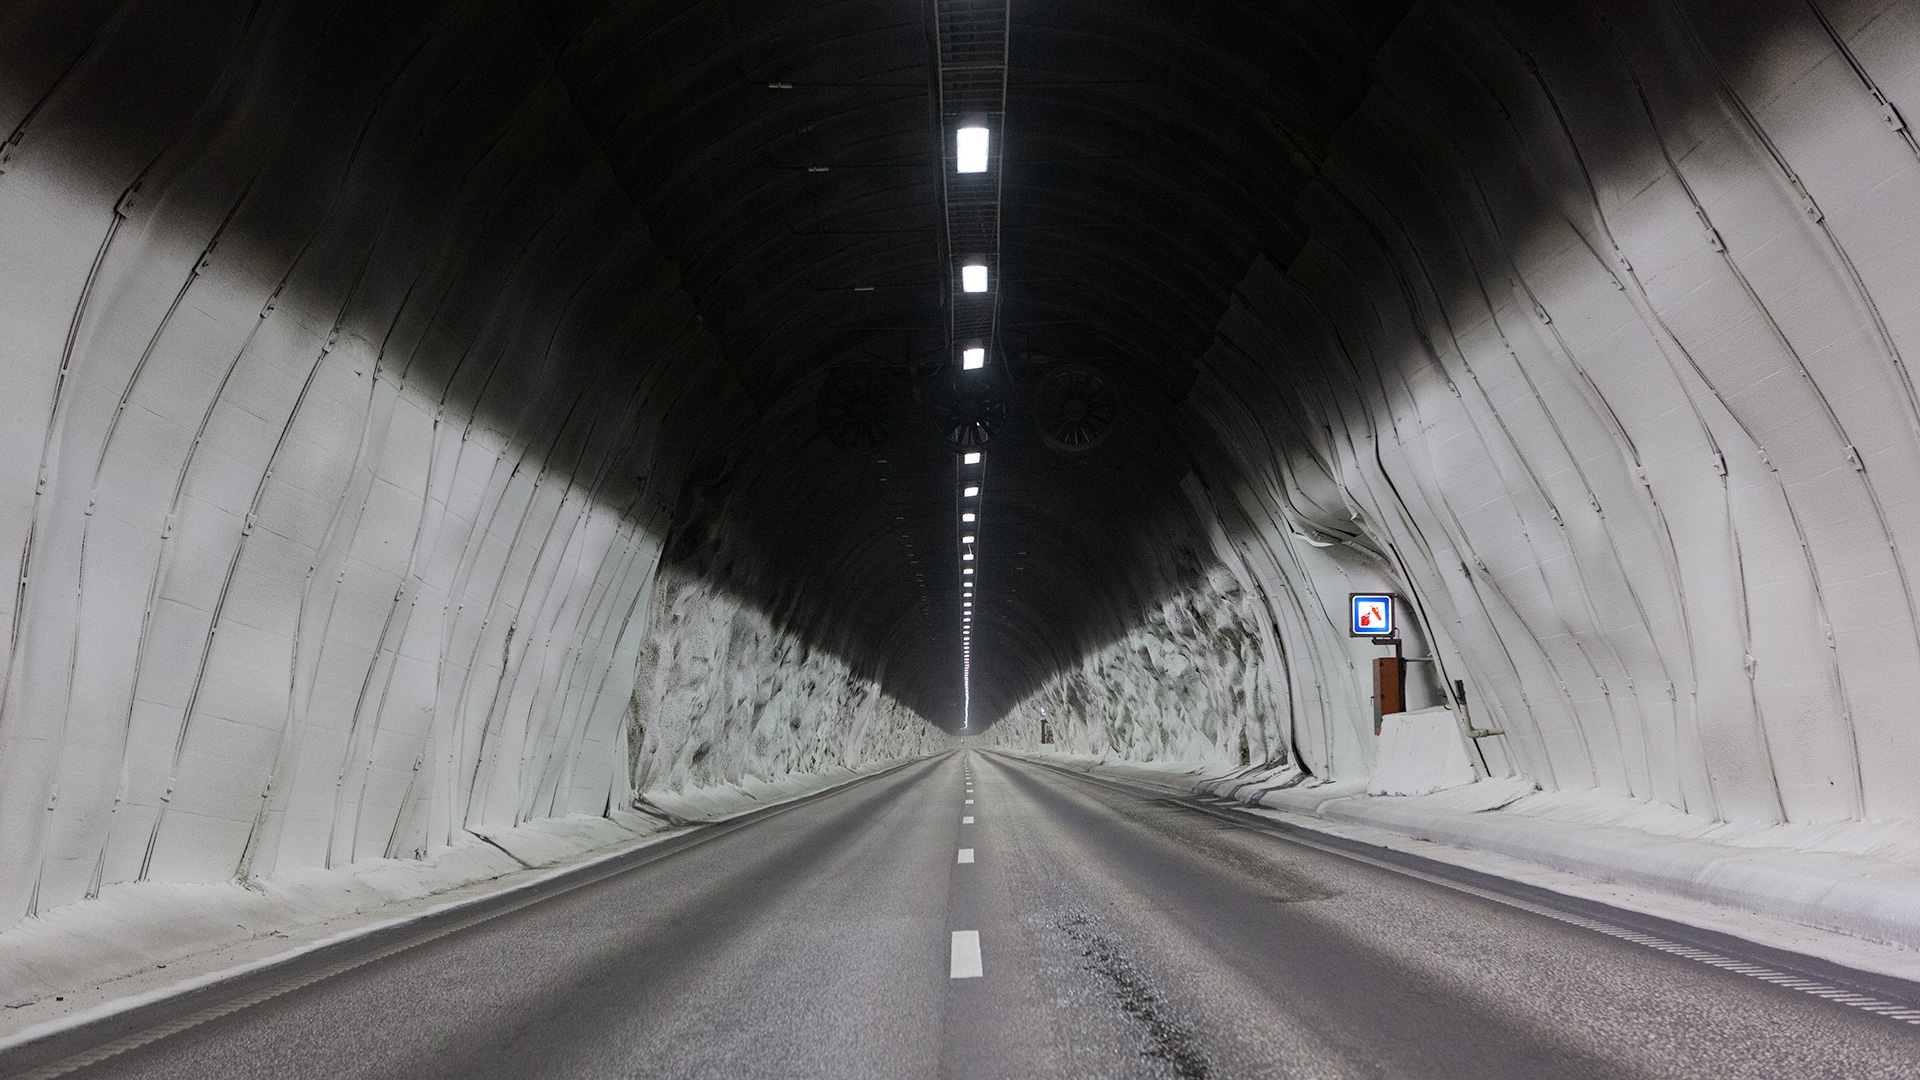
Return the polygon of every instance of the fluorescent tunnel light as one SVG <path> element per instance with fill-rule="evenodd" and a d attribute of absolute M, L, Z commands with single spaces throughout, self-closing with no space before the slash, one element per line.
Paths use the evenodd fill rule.
<path fill-rule="evenodd" d="M 963 365 L 963 370 L 976 370 L 984 367 L 984 347 L 965 348 L 962 353 Z M 967 292 L 984 291 L 985 287 L 983 283 L 979 289 L 968 287 Z M 984 282 L 984 268 L 982 268 L 983 274 L 982 281 Z"/>
<path fill-rule="evenodd" d="M 985 293 L 988 289 L 988 270 L 984 264 L 970 264 L 962 266 L 962 283 L 963 291 L 967 293 Z"/>
<path fill-rule="evenodd" d="M 968 486 L 963 489 L 963 497 L 971 498 L 979 495 L 979 486 Z"/>
<path fill-rule="evenodd" d="M 986 171 L 988 160 L 989 132 L 985 127 L 971 126 L 958 129 L 956 136 L 956 151 L 957 173 L 978 173 Z"/>
<path fill-rule="evenodd" d="M 975 465 L 981 462 L 982 456 L 980 452 L 967 452 L 963 458 L 963 464 L 970 465 Z"/>

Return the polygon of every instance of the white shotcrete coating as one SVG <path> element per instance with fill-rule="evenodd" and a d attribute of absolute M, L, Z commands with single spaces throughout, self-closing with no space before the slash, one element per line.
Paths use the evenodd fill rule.
<path fill-rule="evenodd" d="M 1708 821 L 1813 823 L 1920 818 L 1920 435 L 1912 362 L 1920 347 L 1920 144 L 1898 110 L 1920 115 L 1920 14 L 1911 7 L 1824 2 L 1776 9 L 1762 28 L 1734 6 L 1665 5 L 1614 21 L 1582 8 L 1541 7 L 1490 17 L 1441 6 L 1403 24 L 1381 58 L 1372 95 L 1332 144 L 1311 151 L 1318 177 L 1294 207 L 1313 234 L 1286 266 L 1261 260 L 1238 288 L 1190 398 L 1232 461 L 1188 482 L 1219 559 L 1248 597 L 1267 651 L 1207 643 L 1182 624 L 1227 594 L 1215 584 L 1168 600 L 1132 634 L 1049 684 L 1016 712 L 1001 739 L 1035 746 L 1043 706 L 1068 751 L 1225 765 L 1242 715 L 1214 700 L 1259 665 L 1276 691 L 1275 746 L 1251 745 L 1254 762 L 1290 751 L 1316 778 L 1364 782 L 1377 764 L 1368 662 L 1383 650 L 1345 636 L 1345 594 L 1384 589 L 1405 598 L 1408 635 L 1412 708 L 1448 704 L 1475 771 L 1667 805 Z"/>
<path fill-rule="evenodd" d="M 1050 723 L 1058 751 L 1146 762 L 1185 762 L 1221 766 L 1236 762 L 1240 739 L 1245 735 L 1253 761 L 1284 752 L 1285 716 L 1274 678 L 1285 666 L 1267 659 L 1272 652 L 1271 635 L 1262 624 L 1257 598 L 1239 585 L 1225 568 L 1215 567 L 1201 585 L 1160 603 L 1122 640 L 1083 659 L 1078 667 L 1056 677 L 980 736 L 989 745 L 1032 746 L 1038 743 L 1042 718 Z"/>
<path fill-rule="evenodd" d="M 1368 794 L 1401 796 L 1424 795 L 1473 783 L 1476 778 L 1451 711 L 1443 706 L 1388 715 L 1383 718 L 1377 762 L 1369 781 Z"/>
<path fill-rule="evenodd" d="M 0 606 L 0 928 L 119 883 L 249 881 L 426 856 L 530 822 L 673 806 L 652 794 L 806 774 L 928 752 L 937 736 L 868 677 L 662 556 L 704 403 L 733 371 L 538 51 L 338 47 L 368 65 L 355 81 L 271 56 L 322 37 L 329 9 L 275 8 L 246 38 L 215 6 L 125 7 L 83 53 L 0 33 L 0 551 L 11 570 Z M 1332 139 L 1298 147 L 1297 237 L 1254 262 L 1234 292 L 1181 406 L 1198 430 L 1186 491 L 1212 562 L 1042 685 L 981 741 L 1033 747 L 1045 715 L 1063 752 L 1253 769 L 1301 800 L 1449 787 L 1466 767 L 1495 793 L 1547 792 L 1482 829 L 1593 797 L 1708 828 L 1804 828 L 1920 820 L 1920 270 L 1920 142 L 1900 109 L 1920 118 L 1920 10 L 1869 0 L 1744 5 L 1416 5 L 1372 66 L 1369 96 Z M 1368 664 L 1383 650 L 1345 635 L 1345 597 L 1356 590 L 1401 596 L 1412 710 L 1426 710 L 1406 761 L 1376 740 Z M 502 41 L 506 6 L 450 11 L 450 26 Z"/>
<path fill-rule="evenodd" d="M 793 773 L 809 773 L 925 754 L 944 744 L 944 736 L 867 680 L 853 676 L 844 661 L 774 627 L 768 617 L 685 575 L 665 569 L 659 576 L 638 659 L 639 678 L 627 717 L 627 749 L 632 761 L 632 790 L 674 790 L 754 779 L 769 781 Z"/>
<path fill-rule="evenodd" d="M 806 651 L 729 597 L 657 574 L 685 455 L 667 443 L 675 404 L 698 400 L 715 350 L 631 206 L 537 61 L 485 62 L 498 97 L 430 110 L 471 80 L 457 55 L 375 73 L 399 89 L 363 100 L 310 65 L 263 63 L 228 73 L 224 13 L 141 12 L 116 20 L 70 69 L 37 38 L 0 37 L 0 127 L 14 131 L 0 167 L 0 543 L 14 580 L 0 601 L 0 928 L 123 882 L 217 882 L 420 856 L 533 819 L 617 811 L 646 791 L 779 776 L 925 752 L 931 730 L 836 658 Z M 470 122 L 505 133 L 498 156 L 447 156 Z M 287 12 L 260 32 L 311 46 L 319 10 Z"/>

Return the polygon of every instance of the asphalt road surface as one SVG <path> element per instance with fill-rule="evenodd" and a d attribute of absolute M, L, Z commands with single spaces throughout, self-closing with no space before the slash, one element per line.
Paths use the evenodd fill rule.
<path fill-rule="evenodd" d="M 1413 859 L 1275 826 L 1220 808 L 972 751 L 922 762 L 750 820 L 704 829 L 494 910 L 417 925 L 0 1056 L 0 1072 L 83 1077 L 722 1077 L 726 1078 L 1111 1077 L 1915 1078 L 1920 1069 L 1919 989 Z"/>

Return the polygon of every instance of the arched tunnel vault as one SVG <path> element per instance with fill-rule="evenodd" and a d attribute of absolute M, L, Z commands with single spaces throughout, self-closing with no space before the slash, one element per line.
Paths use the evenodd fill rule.
<path fill-rule="evenodd" d="M 940 724 L 958 727 L 959 695 L 953 455 L 941 444 L 936 410 L 952 377 L 943 352 L 938 145 L 930 112 L 932 38 L 927 10 L 855 1 L 821 6 L 689 4 L 673 15 L 621 4 L 587 4 L 537 22 L 558 77 L 662 248 L 685 273 L 684 286 L 754 401 L 755 421 L 723 449 L 706 505 L 729 518 L 737 588 L 850 658 L 885 656 L 888 689 Z M 1308 5 L 1290 13 L 1232 4 L 1201 15 L 1168 3 L 1112 12 L 1087 4 L 1014 11 L 1010 45 L 999 392 L 1013 401 L 1014 418 L 987 450 L 988 494 L 981 516 L 974 715 L 990 721 L 1082 652 L 1120 636 L 1145 607 L 1196 575 L 1203 548 L 1178 487 L 1205 436 L 1179 408 L 1233 287 L 1266 242 L 1294 232 L 1284 206 L 1307 181 L 1274 118 L 1316 141 L 1328 137 L 1365 92 L 1367 62 L 1398 10 Z M 1048 451 L 1031 414 L 1043 374 L 1062 362 L 1093 362 L 1115 388 L 1120 434 L 1080 456 Z M 853 451 L 824 438 L 813 401 L 836 367 L 894 372 L 891 436 Z M 706 537 L 688 548 L 710 569 L 716 544 Z M 1221 80 L 1223 56 L 1246 86 Z M 1185 572 L 1169 572 L 1173 550 L 1185 551 Z"/>
<path fill-rule="evenodd" d="M 971 711 L 997 741 L 1035 740 L 1042 707 L 1067 747 L 1134 757 L 1292 760 L 1324 779 L 1365 779 L 1376 760 L 1365 651 L 1339 627 L 1347 592 L 1387 589 L 1407 600 L 1416 705 L 1447 705 L 1479 772 L 1614 792 L 1725 820 L 1814 822 L 1915 817 L 1920 742 L 1907 718 L 1920 681 L 1920 405 L 1914 389 L 1920 148 L 1899 109 L 1920 98 L 1913 6 L 1832 0 L 1592 2 L 1013 3 L 999 145 L 998 351 L 984 372 L 955 371 L 949 304 L 933 3 L 402 2 L 45 0 L 0 9 L 0 440 L 0 550 L 19 554 L 0 704 L 0 906 L 21 915 L 134 879 L 209 880 L 427 852 L 465 832 L 625 804 L 653 787 L 821 769 L 925 751 L 961 719 L 953 417 L 984 386 L 1008 411 L 984 451 Z M 1094 371 L 1111 397 L 1112 432 L 1083 451 L 1060 450 L 1047 395 L 1063 371 Z"/>
<path fill-rule="evenodd" d="M 1917 150 L 1899 106 L 1914 95 L 1913 12 L 1897 5 L 1592 5 L 1521 14 L 1473 5 L 1415 5 L 1375 55 L 1364 101 L 1324 140 L 1294 139 L 1292 158 L 1312 175 L 1285 207 L 1299 234 L 1263 246 L 1196 362 L 1198 378 L 1184 405 L 1226 460 L 1197 457 L 1192 495 L 1232 581 L 1171 601 L 1121 643 L 1095 651 L 1024 704 L 1000 738 L 1031 741 L 1043 707 L 1069 747 L 1132 756 L 1191 756 L 1195 736 L 1224 760 L 1240 727 L 1228 699 L 1167 686 L 1162 655 L 1214 657 L 1198 681 L 1219 692 L 1257 663 L 1284 692 L 1286 720 L 1252 738 L 1273 759 L 1292 753 L 1317 776 L 1364 778 L 1374 766 L 1363 652 L 1341 638 L 1345 593 L 1389 589 L 1410 600 L 1418 651 L 1432 654 L 1414 703 L 1449 705 L 1483 772 L 1517 771 L 1549 788 L 1600 789 L 1722 820 L 1753 822 L 1912 818 L 1915 751 L 1907 705 L 1920 672 L 1912 597 L 1916 409 L 1912 377 L 1914 264 L 1905 244 Z M 1194 646 L 1180 616 L 1231 607 L 1247 592 L 1270 645 L 1259 657 Z"/>

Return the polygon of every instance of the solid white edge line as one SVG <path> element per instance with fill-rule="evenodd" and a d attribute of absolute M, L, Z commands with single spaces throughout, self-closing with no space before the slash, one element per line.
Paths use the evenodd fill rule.
<path fill-rule="evenodd" d="M 1302 826 L 1292 826 L 1288 831 L 1268 833 L 1284 841 L 1479 898 L 1707 966 L 1920 1027 L 1920 1010 L 1843 990 L 1815 980 L 1789 974 L 1595 918 L 1578 915 L 1461 882 L 1302 836 Z M 1091 782 L 1138 792 L 1130 785 L 1079 774 Z M 1274 820 L 1258 815 L 1235 815 L 1253 822 Z M 1062 772 L 1068 771 L 1036 761 L 1040 767 Z M 1202 811 L 1221 819 L 1227 816 L 1218 812 Z"/>
<path fill-rule="evenodd" d="M 978 978 L 983 977 L 983 970 L 978 930 L 952 931 L 950 951 L 950 979 Z"/>
<path fill-rule="evenodd" d="M 1899 1004 L 1855 994 L 1803 976 L 1799 976 L 1737 960 L 1709 950 L 1683 944 L 1655 935 L 1513 897 L 1329 844 L 1316 843 L 1289 832 L 1281 838 L 1303 846 L 1533 914 L 1680 958 L 1822 999 L 1920 1026 L 1920 1012 L 1911 1017 L 1899 1015 Z"/>
<path fill-rule="evenodd" d="M 556 879 L 579 873 L 708 826 L 725 824 L 737 818 L 840 789 L 886 773 L 905 764 L 849 777 L 830 786 L 724 816 L 666 828 L 661 831 L 610 845 L 614 850 L 588 849 L 581 861 L 552 867 L 528 868 L 535 876 L 497 890 L 430 905 L 411 913 L 388 917 L 226 968 L 189 977 L 150 990 L 107 1001 L 73 1013 L 49 1019 L 0 1038 L 0 1051 L 9 1051 L 23 1045 L 162 1001 L 290 962 L 323 949 L 466 908 L 475 908 L 513 894 L 529 891 Z M 472 881 L 449 887 L 448 892 L 470 887 L 483 887 L 498 878 Z M 516 908 L 503 908 L 498 914 L 508 914 Z M 246 939 L 231 944 L 245 944 L 255 939 Z"/>

